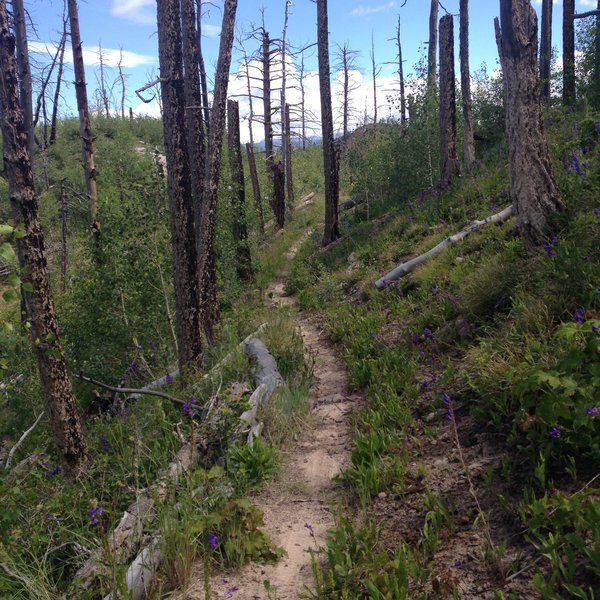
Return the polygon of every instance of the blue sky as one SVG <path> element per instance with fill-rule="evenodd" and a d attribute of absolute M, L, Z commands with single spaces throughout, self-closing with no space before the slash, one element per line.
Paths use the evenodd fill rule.
<path fill-rule="evenodd" d="M 376 59 L 382 65 L 378 83 L 382 97 L 392 84 L 394 67 L 382 63 L 395 61 L 396 48 L 393 40 L 398 13 L 402 20 L 402 37 L 406 76 L 411 74 L 428 37 L 429 0 L 407 0 L 405 6 L 401 6 L 404 0 L 329 0 L 330 42 L 333 54 L 337 46 L 347 42 L 350 48 L 358 52 L 357 60 L 363 71 L 355 74 L 356 92 L 354 96 L 357 112 L 372 112 L 372 107 L 367 92 L 370 86 L 369 57 L 372 33 L 374 35 Z M 128 105 L 139 111 L 145 110 L 157 115 L 157 105 L 143 107 L 132 91 L 158 74 L 155 0 L 79 0 L 81 33 L 87 60 L 88 88 L 91 97 L 97 85 L 94 70 L 98 55 L 97 47 L 100 43 L 108 54 L 109 63 L 118 60 L 118 49 L 122 47 L 125 51 L 128 94 Z M 490 72 L 498 68 L 493 21 L 498 12 L 498 0 L 473 0 L 471 4 L 471 69 L 476 70 L 485 62 Z M 61 27 L 62 0 L 25 0 L 38 34 L 31 36 L 32 50 L 42 50 L 58 40 Z M 285 0 L 239 0 L 237 26 L 240 32 L 246 32 L 260 22 L 263 8 L 266 26 L 273 38 L 281 36 Z M 314 43 L 316 35 L 316 5 L 310 0 L 293 0 L 290 16 L 289 41 L 299 46 Z M 210 77 L 214 69 L 218 47 L 221 14 L 218 8 L 207 7 L 205 11 L 203 47 Z M 560 45 L 562 2 L 555 0 L 554 27 L 555 31 L 554 46 Z M 597 0 L 577 0 L 577 10 L 582 11 L 595 8 Z M 458 13 L 459 0 L 445 0 L 442 4 L 452 13 Z M 73 111 L 72 94 L 65 93 L 66 112 Z M 307 60 L 309 70 L 316 71 L 316 51 Z M 309 84 L 309 93 L 316 103 L 319 88 Z M 232 78 L 232 91 L 241 93 L 240 82 Z M 252 53 L 258 44 L 250 40 L 247 44 L 248 53 Z M 236 72 L 238 56 L 234 55 L 232 72 Z M 306 81 L 313 84 L 317 81 L 309 75 Z M 536 0 L 533 5 L 539 10 L 541 0 Z M 242 114 L 248 108 L 242 103 Z M 108 75 L 116 77 L 116 70 Z"/>

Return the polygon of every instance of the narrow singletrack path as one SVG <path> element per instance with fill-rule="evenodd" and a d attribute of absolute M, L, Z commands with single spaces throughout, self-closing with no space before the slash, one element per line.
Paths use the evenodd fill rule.
<path fill-rule="evenodd" d="M 306 351 L 314 357 L 314 377 L 310 392 L 310 414 L 305 426 L 281 453 L 282 457 L 279 477 L 266 485 L 249 499 L 264 513 L 265 530 L 274 544 L 285 549 L 286 555 L 275 564 L 269 565 L 250 564 L 237 571 L 212 577 L 212 597 L 245 600 L 267 599 L 294 600 L 307 588 L 311 589 L 313 585 L 310 549 L 324 548 L 327 530 L 334 526 L 334 514 L 338 507 L 337 493 L 332 479 L 349 464 L 352 445 L 352 434 L 348 416 L 361 401 L 361 396 L 347 393 L 348 375 L 339 355 L 339 350 L 333 347 L 315 319 L 298 311 L 294 317 L 303 338 Z M 296 303 L 294 296 L 286 296 L 284 290 L 287 271 L 283 271 L 267 290 L 266 299 L 270 304 L 289 306 L 294 310 Z M 181 598 L 194 599 L 205 597 L 202 578 L 197 578 Z M 288 264 L 294 257 L 304 237 L 287 254 Z M 269 581 L 272 591 L 268 597 L 264 584 L 265 579 Z"/>

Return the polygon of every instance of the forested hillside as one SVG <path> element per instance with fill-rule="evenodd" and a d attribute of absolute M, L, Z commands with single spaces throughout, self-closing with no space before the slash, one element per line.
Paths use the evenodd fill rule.
<path fill-rule="evenodd" d="M 600 598 L 600 4 L 543 1 L 539 20 L 531 0 L 499 0 L 494 24 L 500 68 L 490 73 L 469 58 L 469 32 L 482 24 L 469 19 L 469 0 L 457 1 L 454 15 L 439 1 L 424 2 L 420 17 L 428 26 L 427 51 L 410 75 L 402 57 L 403 4 L 354 10 L 399 12 L 387 35 L 395 43 L 394 90 L 378 89 L 375 35 L 371 39 L 372 98 L 360 117 L 351 100 L 359 54 L 329 33 L 336 13 L 325 0 L 311 3 L 314 45 L 289 38 L 294 3 L 283 0 L 283 28 L 269 32 L 263 12 L 242 36 L 237 0 L 219 2 L 219 51 L 214 61 L 206 59 L 202 34 L 209 3 L 196 0 L 155 0 L 159 75 L 135 92 L 139 98 L 160 98 L 161 119 L 126 110 L 126 81 L 120 62 L 116 81 L 109 84 L 101 55 L 97 70 L 85 64 L 77 1 L 64 2 L 63 33 L 48 65 L 28 62 L 35 30 L 22 0 L 0 1 L 0 107 L 3 157 L 0 204 L 0 598 L 13 599 L 364 599 L 545 599 Z M 315 46 L 320 108 L 318 116 L 306 108 L 305 51 Z M 76 105 L 65 106 L 63 69 L 72 62 Z M 243 95 L 231 82 L 242 72 Z"/>

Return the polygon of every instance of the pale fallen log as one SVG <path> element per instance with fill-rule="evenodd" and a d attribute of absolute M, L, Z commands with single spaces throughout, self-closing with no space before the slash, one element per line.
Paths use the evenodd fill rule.
<path fill-rule="evenodd" d="M 375 286 L 380 290 L 385 289 L 390 282 L 398 280 L 411 272 L 417 267 L 425 262 L 430 258 L 437 255 L 447 248 L 463 239 L 468 235 L 476 231 L 489 224 L 504 222 L 514 214 L 513 206 L 511 205 L 500 212 L 482 220 L 476 220 L 471 223 L 461 231 L 447 238 L 427 252 L 400 265 L 376 281 Z"/>
<path fill-rule="evenodd" d="M 299 204 L 297 207 L 298 210 L 314 205 L 315 201 L 314 199 L 316 195 L 315 192 L 312 192 L 302 198 L 301 199 Z"/>
<path fill-rule="evenodd" d="M 25 440 L 33 431 L 39 423 L 43 417 L 46 412 L 42 411 L 35 421 L 21 436 L 11 449 L 7 457 L 4 468 L 7 470 L 9 469 L 14 455 L 16 451 L 22 444 Z"/>

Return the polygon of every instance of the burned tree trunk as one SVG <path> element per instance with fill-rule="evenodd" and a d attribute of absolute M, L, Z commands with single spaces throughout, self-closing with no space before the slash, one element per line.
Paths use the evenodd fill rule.
<path fill-rule="evenodd" d="M 58 115 L 58 110 L 64 65 L 64 55 L 66 46 L 67 30 L 66 31 L 67 24 L 66 17 L 63 23 L 63 34 L 60 42 L 58 56 L 58 67 L 56 83 L 55 87 L 50 129 L 49 142 L 50 145 L 54 144 L 56 140 L 56 136 Z"/>
<path fill-rule="evenodd" d="M 68 12 L 70 21 L 71 39 L 75 77 L 76 98 L 78 107 L 83 160 L 83 165 L 86 184 L 86 191 L 89 198 L 92 233 L 96 243 L 99 243 L 100 233 L 100 224 L 98 220 L 97 190 L 93 143 L 93 138 L 89 114 L 89 108 L 86 85 L 82 46 L 80 34 L 77 4 L 76 0 L 68 0 Z"/>
<path fill-rule="evenodd" d="M 202 102 L 204 113 L 204 125 L 206 129 L 206 139 L 209 135 L 209 130 L 210 112 L 208 92 L 208 87 L 205 63 L 202 50 L 202 41 L 201 37 L 202 28 L 201 24 L 202 14 L 202 0 L 197 0 L 196 18 L 198 41 L 198 61 L 200 76 L 202 95 Z"/>
<path fill-rule="evenodd" d="M 429 22 L 429 33 L 428 56 L 427 81 L 427 89 L 428 93 L 435 89 L 436 85 L 436 57 L 437 47 L 439 2 L 439 0 L 431 0 L 431 4 Z"/>
<path fill-rule="evenodd" d="M 544 102 L 548 102 L 550 98 L 551 59 L 552 57 L 552 30 L 553 0 L 542 0 L 541 27 L 540 56 L 539 62 L 540 66 L 541 97 Z"/>
<path fill-rule="evenodd" d="M 317 0 L 318 56 L 321 109 L 325 187 L 325 221 L 322 245 L 325 246 L 340 238 L 338 213 L 339 187 L 337 156 L 334 143 L 331 96 L 328 25 L 327 0 Z"/>
<path fill-rule="evenodd" d="M 251 143 L 247 143 L 246 146 L 249 168 L 255 204 L 256 209 L 259 221 L 259 229 L 261 236 L 264 236 L 264 218 L 262 205 L 262 201 L 254 152 L 253 147 Z"/>
<path fill-rule="evenodd" d="M 202 220 L 200 224 L 201 232 L 197 238 L 202 244 L 197 250 L 198 260 L 198 270 L 200 277 L 199 297 L 202 323 L 206 337 L 211 341 L 214 337 L 214 328 L 220 317 L 217 295 L 217 286 L 215 244 L 217 199 L 222 145 L 225 126 L 227 92 L 233 45 L 237 0 L 224 0 L 223 13 L 219 52 L 215 77 L 214 94 L 209 126 L 209 137 L 203 193 L 204 209 Z"/>
<path fill-rule="evenodd" d="M 291 0 L 285 0 L 284 19 L 284 24 L 281 41 L 281 84 L 280 103 L 281 125 L 281 151 L 284 174 L 284 179 L 286 182 L 286 196 L 288 211 L 293 212 L 293 189 L 292 182 L 288 180 L 288 170 L 291 174 L 291 158 L 288 154 L 292 145 L 288 143 L 288 134 L 290 130 L 289 117 L 289 111 L 287 103 L 287 33 L 289 18 L 289 8 L 292 4 Z"/>
<path fill-rule="evenodd" d="M 195 0 L 181 0 L 182 46 L 184 78 L 185 110 L 185 116 L 187 143 L 187 150 L 189 162 L 191 184 L 192 202 L 196 237 L 200 232 L 199 224 L 204 212 L 203 190 L 205 166 L 205 144 L 200 77 L 199 72 L 199 39 L 196 29 Z M 196 239 L 195 244 L 196 248 L 201 245 L 201 240 Z"/>
<path fill-rule="evenodd" d="M 291 213 L 294 208 L 295 198 L 294 198 L 293 175 L 293 158 L 291 125 L 290 114 L 290 108 L 289 104 L 285 104 L 285 121 L 286 129 L 284 138 L 284 142 L 286 149 L 285 175 L 288 209 Z"/>
<path fill-rule="evenodd" d="M 469 52 L 469 0 L 460 0 L 460 55 L 461 77 L 461 89 L 463 116 L 464 152 L 464 164 L 466 172 L 470 172 L 475 159 L 475 151 L 472 103 L 470 75 Z"/>
<path fill-rule="evenodd" d="M 460 168 L 456 148 L 456 102 L 454 56 L 454 38 L 453 19 L 452 15 L 445 15 L 440 21 L 439 39 L 440 43 L 440 107 L 439 112 L 440 134 L 440 187 L 445 188 L 449 186 L 455 178 L 460 175 Z"/>
<path fill-rule="evenodd" d="M 27 32 L 23 0 L 12 0 L 15 38 L 16 44 L 16 56 L 19 84 L 19 96 L 20 104 L 23 112 L 24 122 L 27 133 L 27 142 L 30 158 L 33 162 L 34 154 L 34 138 L 33 115 L 32 92 L 32 80 L 29 59 L 27 36 Z"/>
<path fill-rule="evenodd" d="M 202 353 L 197 272 L 196 249 L 190 167 L 186 139 L 185 88 L 183 73 L 182 44 L 179 3 L 171 0 L 157 0 L 157 15 L 164 140 L 167 169 L 167 183 L 173 256 L 173 276 L 176 312 L 176 332 L 180 372 L 184 373 L 188 368 L 199 364 Z"/>
<path fill-rule="evenodd" d="M 253 276 L 250 249 L 249 245 L 245 212 L 246 207 L 244 174 L 240 142 L 239 105 L 237 101 L 227 100 L 228 137 L 228 148 L 229 160 L 232 183 L 232 231 L 235 244 L 237 261 L 236 268 L 238 276 L 242 281 L 251 281 Z"/>
<path fill-rule="evenodd" d="M 562 97 L 563 105 L 568 106 L 573 106 L 576 101 L 575 55 L 575 31 L 574 24 L 575 0 L 563 0 L 563 92 Z"/>
<path fill-rule="evenodd" d="M 398 52 L 397 56 L 398 60 L 398 67 L 399 87 L 400 101 L 401 123 L 406 124 L 406 109 L 405 86 L 403 64 L 403 60 L 401 40 L 401 24 L 400 15 L 398 15 L 398 19 L 396 33 L 396 40 Z"/>
<path fill-rule="evenodd" d="M 537 52 L 537 18 L 529 0 L 500 0 L 500 21 L 495 20 L 496 36 L 504 79 L 506 111 L 506 131 L 508 147 L 511 193 L 518 221 L 527 240 L 534 243 L 542 241 L 547 233 L 548 221 L 552 214 L 564 208 L 554 178 L 543 122 L 536 60 Z"/>
<path fill-rule="evenodd" d="M 60 342 L 58 326 L 54 306 L 38 209 L 39 198 L 35 190 L 32 166 L 27 143 L 27 129 L 18 98 L 18 85 L 15 56 L 15 40 L 9 29 L 5 0 L 0 0 L 0 105 L 2 109 L 1 125 L 4 145 L 4 165 L 9 187 L 10 200 L 15 223 L 23 226 L 25 235 L 16 244 L 22 275 L 27 311 L 31 324 L 30 334 L 33 344 L 55 443 L 65 468 L 75 475 L 82 473 L 88 460 L 88 449 L 71 384 L 68 375 L 65 357 Z"/>

